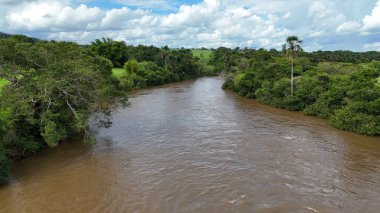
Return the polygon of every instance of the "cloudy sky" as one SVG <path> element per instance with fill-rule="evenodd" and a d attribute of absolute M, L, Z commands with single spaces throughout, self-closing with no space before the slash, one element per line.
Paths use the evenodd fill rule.
<path fill-rule="evenodd" d="M 225 46 L 229 47 L 280 48 L 287 35 L 297 35 L 304 40 L 304 46 L 307 51 L 321 50 L 335 50 L 339 49 L 359 51 L 376 50 L 380 51 L 380 0 L 229 0 L 0 0 L 0 31 L 8 33 L 20 33 L 40 38 L 47 39 L 76 41 L 82 44 L 89 43 L 97 38 L 106 37 L 125 41 L 129 44 L 151 44 L 159 46 L 169 45 L 171 47 L 214 47 Z"/>

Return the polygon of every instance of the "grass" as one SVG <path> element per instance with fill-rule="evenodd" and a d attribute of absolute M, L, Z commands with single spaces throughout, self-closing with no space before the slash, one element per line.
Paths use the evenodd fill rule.
<path fill-rule="evenodd" d="M 1 79 L 0 77 L 0 92 L 1 92 L 3 87 L 7 84 L 8 84 L 8 81 L 4 79 Z"/>
<path fill-rule="evenodd" d="M 113 76 L 117 78 L 121 78 L 121 77 L 125 76 L 125 70 L 122 68 L 114 68 L 112 69 L 113 75 Z"/>
<path fill-rule="evenodd" d="M 207 64 L 211 58 L 212 51 L 210 50 L 204 50 L 198 49 L 194 49 L 193 51 L 192 49 L 193 56 L 198 57 L 199 57 L 201 62 L 205 64 Z"/>
<path fill-rule="evenodd" d="M 213 70 L 214 70 L 214 67 L 211 65 L 209 65 L 209 62 L 211 58 L 212 52 L 212 50 L 211 50 L 193 49 L 192 52 L 194 57 L 198 57 L 200 58 L 200 62 L 206 66 L 208 71 L 211 75 L 213 75 L 215 74 Z"/>
<path fill-rule="evenodd" d="M 193 56 L 198 57 L 200 58 L 200 62 L 206 66 L 209 70 L 213 70 L 213 66 L 209 65 L 208 64 L 211 58 L 212 50 L 204 50 L 198 49 L 194 49 L 192 50 Z M 112 68 L 113 76 L 117 78 L 121 78 L 125 76 L 126 74 L 124 69 L 122 68 Z"/>
<path fill-rule="evenodd" d="M 379 85 L 380 87 L 380 77 L 378 77 L 377 80 L 377 85 Z"/>
<path fill-rule="evenodd" d="M 9 83 L 8 82 L 8 81 L 4 79 L 0 78 L 0 99 L 2 95 L 1 94 L 2 88 Z M 0 109 L 0 120 L 5 119 L 7 117 L 8 113 L 9 112 Z"/>

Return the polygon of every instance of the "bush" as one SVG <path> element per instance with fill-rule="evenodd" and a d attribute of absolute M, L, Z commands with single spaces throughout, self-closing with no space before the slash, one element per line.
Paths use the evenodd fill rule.
<path fill-rule="evenodd" d="M 336 127 L 341 129 L 356 132 L 361 134 L 372 135 L 380 135 L 380 115 L 378 114 L 377 116 L 361 112 L 363 111 L 359 105 L 362 105 L 362 103 L 349 102 L 346 106 L 341 109 L 336 110 L 334 115 L 330 118 L 331 123 Z"/>
<path fill-rule="evenodd" d="M 109 60 L 101 57 L 92 57 L 85 55 L 82 48 L 75 43 L 63 42 L 50 42 L 42 41 L 31 44 L 17 42 L 9 39 L 0 41 L 0 58 L 2 58 L 0 69 L 4 78 L 8 79 L 11 85 L 4 88 L 2 92 L 8 99 L 0 99 L 0 112 L 6 109 L 7 115 L 0 131 L 1 146 L 8 156 L 13 159 L 18 159 L 30 154 L 35 153 L 46 146 L 56 146 L 60 141 L 77 135 L 81 132 L 87 133 L 87 119 L 94 112 L 100 113 L 107 110 L 111 99 L 120 98 L 119 93 L 111 82 L 112 66 Z M 17 69 L 17 73 L 13 71 L 15 66 Z"/>
<path fill-rule="evenodd" d="M 242 57 L 241 63 L 237 66 L 238 70 L 227 75 L 223 88 L 228 88 L 238 93 L 242 96 L 252 98 L 256 97 L 258 101 L 275 107 L 291 110 L 303 111 L 305 114 L 318 116 L 329 120 L 335 127 L 363 134 L 374 135 L 379 135 L 380 121 L 380 62 L 374 61 L 363 64 L 358 64 L 334 62 L 311 63 L 309 59 L 305 58 L 299 58 L 295 60 L 294 75 L 294 94 L 290 95 L 290 62 L 288 58 L 273 57 L 269 54 L 263 54 L 259 51 L 260 54 L 253 54 L 249 60 Z"/>
<path fill-rule="evenodd" d="M 0 146 L 0 185 L 5 183 L 8 177 L 8 174 L 10 166 L 10 161 L 6 155 L 6 153 Z"/>

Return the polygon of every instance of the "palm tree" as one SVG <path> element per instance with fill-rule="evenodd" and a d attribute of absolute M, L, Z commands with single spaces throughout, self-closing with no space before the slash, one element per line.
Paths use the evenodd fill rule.
<path fill-rule="evenodd" d="M 167 45 L 163 47 L 162 47 L 160 51 L 160 54 L 161 58 L 164 62 L 164 68 L 167 69 L 168 69 L 168 65 L 170 54 L 170 50 L 168 46 Z"/>
<path fill-rule="evenodd" d="M 294 80 L 294 76 L 293 78 L 294 72 L 294 59 L 296 58 L 297 54 L 298 53 L 303 51 L 301 46 L 302 44 L 302 40 L 301 40 L 296 36 L 289 36 L 286 41 L 286 42 L 283 46 L 283 51 L 291 60 L 291 94 L 293 97 L 294 88 L 293 84 Z"/>

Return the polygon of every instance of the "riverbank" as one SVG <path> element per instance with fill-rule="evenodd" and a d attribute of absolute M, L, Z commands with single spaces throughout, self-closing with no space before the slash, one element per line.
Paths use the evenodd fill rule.
<path fill-rule="evenodd" d="M 0 183 L 4 183 L 10 160 L 20 159 L 37 153 L 47 147 L 57 147 L 61 141 L 75 137 L 80 134 L 84 133 L 83 142 L 88 143 L 93 143 L 93 138 L 88 129 L 88 119 L 93 112 L 101 114 L 98 124 L 104 127 L 110 126 L 109 105 L 116 102 L 125 102 L 127 96 L 126 92 L 147 87 L 196 78 L 209 73 L 189 49 L 181 49 L 171 50 L 166 47 L 160 48 L 149 46 L 127 46 L 124 42 L 114 41 L 110 39 L 97 40 L 88 46 L 81 46 L 72 42 L 40 41 L 31 40 L 24 36 L 13 36 L 6 39 L 0 39 L 0 49 L 5 50 L 0 52 L 0 56 L 3 60 L 1 77 L 10 80 L 11 84 L 7 86 L 1 81 L 3 96 L 8 97 L 0 99 Z M 112 71 L 112 67 L 123 67 L 124 73 L 120 69 Z M 47 53 L 41 56 L 41 52 Z"/>
<path fill-rule="evenodd" d="M 379 67 L 380 63 L 375 61 L 363 64 L 333 63 L 321 63 L 314 65 L 303 62 L 308 59 L 303 58 L 296 61 L 297 66 L 296 71 L 297 75 L 294 79 L 294 94 L 291 94 L 291 83 L 289 75 L 289 60 L 285 58 L 272 57 L 266 61 L 256 61 L 252 60 L 250 65 L 246 65 L 247 67 L 227 74 L 223 88 L 231 90 L 244 97 L 255 99 L 260 102 L 275 107 L 295 111 L 299 111 L 305 114 L 320 117 L 329 121 L 330 124 L 337 128 L 366 135 L 380 135 L 380 85 L 377 80 L 380 75 Z"/>
<path fill-rule="evenodd" d="M 121 107 L 113 110 L 112 127 L 107 129 L 91 126 L 99 143 L 88 147 L 79 142 L 64 143 L 54 149 L 48 149 L 13 165 L 11 183 L 0 188 L 0 212 L 21 212 L 29 210 L 54 212 L 64 209 L 68 211 L 93 212 L 115 211 L 128 212 L 184 212 L 191 211 L 202 212 L 225 211 L 233 212 L 288 211 L 305 211 L 309 208 L 322 212 L 369 212 L 380 207 L 377 201 L 380 196 L 380 150 L 379 137 L 370 137 L 335 129 L 321 119 L 267 106 L 222 89 L 223 78 L 203 78 L 153 87 L 136 91 L 130 94 L 131 105 L 126 108 Z M 53 206 L 45 200 L 55 200 Z"/>

